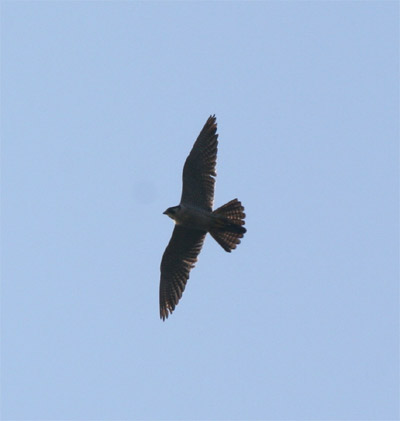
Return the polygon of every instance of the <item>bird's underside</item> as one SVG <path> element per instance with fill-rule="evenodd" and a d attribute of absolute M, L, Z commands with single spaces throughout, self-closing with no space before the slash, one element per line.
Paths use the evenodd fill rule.
<path fill-rule="evenodd" d="M 199 135 L 185 163 L 182 177 L 183 185 L 180 205 L 166 209 L 165 213 L 175 221 L 175 227 L 170 241 L 163 255 L 161 266 L 160 295 L 160 317 L 164 320 L 173 312 L 181 297 L 190 274 L 190 270 L 194 267 L 203 244 L 207 231 L 228 252 L 236 248 L 247 229 L 243 228 L 245 216 L 244 208 L 236 198 L 212 212 L 216 171 L 215 172 L 218 143 L 217 127 L 215 116 L 210 116 Z"/>

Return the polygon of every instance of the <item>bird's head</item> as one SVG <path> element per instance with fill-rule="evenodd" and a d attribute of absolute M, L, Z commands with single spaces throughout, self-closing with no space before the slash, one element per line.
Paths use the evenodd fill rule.
<path fill-rule="evenodd" d="M 170 217 L 170 218 L 175 220 L 175 215 L 176 217 L 177 211 L 178 213 L 181 207 L 179 205 L 177 206 L 171 207 L 169 208 L 165 211 L 162 213 L 164 214 Z"/>

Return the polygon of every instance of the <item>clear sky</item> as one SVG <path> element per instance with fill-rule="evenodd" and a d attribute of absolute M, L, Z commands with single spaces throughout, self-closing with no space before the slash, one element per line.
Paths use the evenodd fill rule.
<path fill-rule="evenodd" d="M 326 420 L 385 420 L 399 417 L 399 305 L 398 260 L 399 10 L 398 2 L 99 2 L 3 1 L 1 6 L 2 204 L 2 415 L 4 420 Z M 183 163 L 208 116 L 216 113 L 219 137 L 215 207 L 238 196 L 246 207 L 248 231 L 239 248 L 229 255 L 209 236 L 177 309 L 164 324 L 158 317 L 159 264 L 174 225 L 162 212 L 180 201 Z"/>

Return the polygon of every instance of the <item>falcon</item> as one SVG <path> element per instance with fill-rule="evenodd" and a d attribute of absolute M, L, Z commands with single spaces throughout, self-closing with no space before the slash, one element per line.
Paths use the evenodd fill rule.
<path fill-rule="evenodd" d="M 234 199 L 213 211 L 213 207 L 218 139 L 216 117 L 214 115 L 209 117 L 193 146 L 184 166 L 182 175 L 183 185 L 180 205 L 168 208 L 164 213 L 175 221 L 175 226 L 169 243 L 163 255 L 161 263 L 160 296 L 160 317 L 163 321 L 173 312 L 183 293 L 191 270 L 195 265 L 207 232 L 219 243 L 226 252 L 230 252 L 237 247 L 246 230 L 243 226 L 245 217 L 244 208 L 238 199 Z"/>

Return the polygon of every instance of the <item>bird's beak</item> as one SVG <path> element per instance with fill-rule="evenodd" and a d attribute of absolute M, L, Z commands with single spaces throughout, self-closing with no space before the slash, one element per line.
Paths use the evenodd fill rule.
<path fill-rule="evenodd" d="M 164 211 L 163 214 L 166 215 L 167 215 L 167 211 Z"/>

